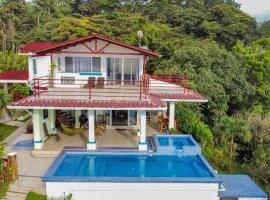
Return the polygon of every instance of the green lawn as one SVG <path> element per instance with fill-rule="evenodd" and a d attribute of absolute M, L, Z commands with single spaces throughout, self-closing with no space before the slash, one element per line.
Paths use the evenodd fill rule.
<path fill-rule="evenodd" d="M 16 126 L 13 126 L 0 123 L 0 142 L 4 140 L 6 138 L 19 127 Z"/>

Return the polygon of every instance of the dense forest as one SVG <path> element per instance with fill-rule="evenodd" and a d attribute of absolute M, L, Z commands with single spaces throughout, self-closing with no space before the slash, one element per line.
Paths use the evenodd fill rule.
<path fill-rule="evenodd" d="M 258 24 L 255 19 L 240 10 L 240 5 L 233 0 L 90 0 L 34 0 L 30 1 L 20 0 L 0 0 L 0 37 L 1 41 L 0 70 L 22 69 L 27 66 L 26 58 L 15 54 L 24 43 L 31 41 L 44 41 L 59 42 L 96 32 L 112 38 L 116 38 L 134 45 L 138 45 L 137 30 L 143 31 L 142 44 L 162 54 L 162 58 L 150 60 L 148 71 L 157 74 L 187 74 L 191 79 L 189 87 L 201 93 L 209 99 L 209 103 L 199 104 L 177 104 L 177 116 L 180 121 L 180 132 L 192 134 L 201 144 L 205 155 L 219 173 L 245 173 L 251 175 L 270 195 L 270 51 L 270 21 Z"/>

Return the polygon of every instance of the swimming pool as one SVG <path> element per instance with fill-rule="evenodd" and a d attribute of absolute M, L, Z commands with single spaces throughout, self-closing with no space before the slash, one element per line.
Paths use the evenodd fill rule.
<path fill-rule="evenodd" d="M 167 146 L 171 145 L 173 146 L 177 149 L 182 149 L 184 145 L 185 146 L 195 146 L 193 142 L 189 139 L 191 138 L 185 137 L 166 137 L 162 136 L 164 137 L 158 137 L 158 141 L 161 147 L 162 146 Z M 171 144 L 170 143 L 171 141 Z"/>
<path fill-rule="evenodd" d="M 66 154 L 64 158 L 54 174 L 54 176 L 94 177 L 169 177 L 183 177 L 208 178 L 213 176 L 208 169 L 199 156 L 186 156 L 184 157 L 156 155 L 102 155 L 80 154 Z"/>
<path fill-rule="evenodd" d="M 197 142 L 195 141 L 191 135 L 155 135 L 154 138 L 155 144 L 155 148 L 157 153 L 167 155 L 171 155 L 175 154 L 184 156 L 201 154 L 201 149 Z"/>
<path fill-rule="evenodd" d="M 145 153 L 146 154 L 127 154 L 95 153 L 95 154 L 87 152 L 66 152 L 59 156 L 48 171 L 43 181 L 65 181 L 69 180 L 76 181 L 91 181 L 98 182 L 107 181 L 118 182 L 116 181 L 131 182 L 187 182 L 195 180 L 198 181 L 215 181 L 215 173 L 204 158 L 200 155 L 192 156 L 162 155 Z"/>

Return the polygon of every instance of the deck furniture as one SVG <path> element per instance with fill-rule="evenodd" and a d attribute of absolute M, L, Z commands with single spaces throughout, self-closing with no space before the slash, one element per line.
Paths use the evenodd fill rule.
<path fill-rule="evenodd" d="M 98 77 L 97 80 L 97 84 L 96 82 L 95 88 L 99 88 L 102 89 L 104 88 L 104 84 L 105 80 L 104 77 Z"/>

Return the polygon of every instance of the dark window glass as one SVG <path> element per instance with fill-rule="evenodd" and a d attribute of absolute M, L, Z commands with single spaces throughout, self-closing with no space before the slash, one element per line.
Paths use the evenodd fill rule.
<path fill-rule="evenodd" d="M 73 72 L 73 57 L 65 57 L 65 72 Z"/>

